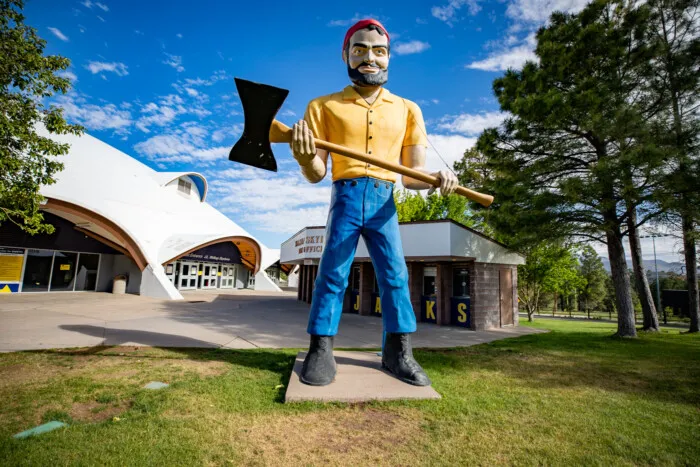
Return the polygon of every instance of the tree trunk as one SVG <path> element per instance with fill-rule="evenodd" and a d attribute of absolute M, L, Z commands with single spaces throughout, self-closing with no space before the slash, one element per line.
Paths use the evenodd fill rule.
<path fill-rule="evenodd" d="M 611 274 L 615 291 L 617 309 L 618 325 L 618 330 L 616 335 L 620 337 L 636 337 L 636 333 L 634 315 L 634 311 L 631 294 L 630 284 L 620 230 L 618 229 L 606 231 L 609 260 L 611 268 Z"/>
<path fill-rule="evenodd" d="M 643 331 L 659 331 L 659 326 L 658 317 L 642 258 L 641 244 L 639 238 L 636 223 L 637 219 L 636 212 L 636 208 L 632 208 L 627 220 L 630 248 L 637 291 L 640 299 L 643 315 Z"/>
<path fill-rule="evenodd" d="M 693 220 L 688 216 L 684 216 L 682 219 L 683 237 L 689 297 L 689 310 L 691 323 L 690 324 L 689 333 L 699 332 L 700 312 L 699 292 L 698 288 L 697 265 L 697 255 Z"/>
<path fill-rule="evenodd" d="M 554 292 L 554 300 L 552 314 L 554 317 L 557 310 L 558 300 L 558 293 L 556 292 Z"/>

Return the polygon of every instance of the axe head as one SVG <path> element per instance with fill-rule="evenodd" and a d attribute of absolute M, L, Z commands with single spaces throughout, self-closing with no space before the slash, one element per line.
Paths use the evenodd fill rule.
<path fill-rule="evenodd" d="M 289 92 L 288 90 L 236 78 L 235 82 L 244 112 L 244 130 L 242 136 L 230 151 L 229 160 L 259 168 L 276 172 L 277 166 L 270 142 L 270 130 L 273 121 Z"/>

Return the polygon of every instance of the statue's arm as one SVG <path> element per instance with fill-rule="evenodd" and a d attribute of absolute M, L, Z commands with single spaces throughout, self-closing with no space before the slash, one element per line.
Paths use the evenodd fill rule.
<path fill-rule="evenodd" d="M 327 170 L 328 151 L 315 148 L 314 137 L 305 120 L 301 120 L 294 124 L 292 130 L 292 139 L 290 146 L 293 156 L 300 166 L 303 175 L 310 183 L 318 183 L 325 177 Z"/>
<path fill-rule="evenodd" d="M 458 180 L 455 174 L 451 171 L 444 169 L 437 172 L 430 172 L 425 168 L 426 154 L 425 146 L 421 145 L 412 145 L 403 147 L 401 153 L 401 161 L 402 165 L 412 168 L 433 176 L 440 178 L 441 182 L 440 189 L 441 194 L 447 195 L 453 192 L 458 186 Z M 414 190 L 431 189 L 435 187 L 425 182 L 403 175 L 402 182 L 405 188 Z"/>

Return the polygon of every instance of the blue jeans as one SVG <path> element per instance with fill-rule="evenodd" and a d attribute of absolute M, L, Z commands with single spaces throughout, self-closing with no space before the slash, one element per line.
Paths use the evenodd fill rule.
<path fill-rule="evenodd" d="M 307 332 L 313 335 L 333 336 L 337 333 L 349 274 L 360 235 L 364 238 L 375 270 L 379 287 L 384 331 L 391 333 L 411 333 L 416 331 L 416 321 L 410 299 L 408 284 L 408 273 L 403 254 L 396 209 L 394 202 L 392 183 L 368 177 L 338 180 L 333 183 L 331 202 L 326 229 L 326 240 L 314 288 Z"/>

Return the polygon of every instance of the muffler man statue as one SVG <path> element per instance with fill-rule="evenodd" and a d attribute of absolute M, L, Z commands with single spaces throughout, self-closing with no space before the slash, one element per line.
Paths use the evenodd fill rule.
<path fill-rule="evenodd" d="M 338 330 L 349 273 L 360 235 L 364 238 L 374 266 L 380 291 L 383 322 L 386 338 L 382 355 L 382 366 L 401 380 L 414 385 L 425 386 L 432 384 L 427 375 L 413 357 L 410 336 L 416 329 L 416 321 L 409 295 L 407 269 L 403 254 L 393 193 L 396 176 L 393 172 L 352 159 L 331 153 L 333 186 L 326 230 L 326 242 L 315 283 L 307 332 L 311 335 L 310 348 L 303 365 L 301 382 L 321 386 L 332 383 L 336 373 L 336 364 L 333 354 L 333 339 Z M 329 153 L 314 146 L 314 137 L 354 149 L 428 173 L 424 168 L 427 138 L 422 113 L 415 103 L 390 93 L 383 85 L 387 82 L 390 53 L 389 34 L 377 20 L 367 19 L 358 22 L 347 31 L 341 52 L 352 84 L 341 91 L 315 99 L 309 103 L 304 119 L 293 125 L 292 152 L 307 180 L 314 184 L 325 178 Z M 458 185 L 456 176 L 447 169 L 431 174 L 441 179 L 441 194 L 451 194 Z M 417 190 L 433 188 L 427 183 L 403 176 L 402 181 L 406 188 Z"/>

